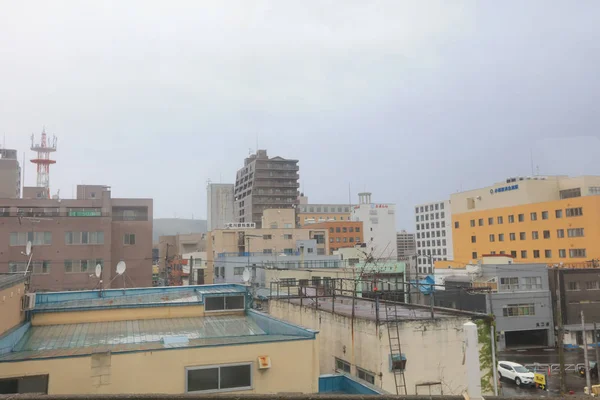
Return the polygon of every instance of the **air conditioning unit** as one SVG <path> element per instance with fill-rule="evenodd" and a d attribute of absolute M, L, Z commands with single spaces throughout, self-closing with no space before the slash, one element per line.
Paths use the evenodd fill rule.
<path fill-rule="evenodd" d="M 26 311 L 33 310 L 35 306 L 36 298 L 36 294 L 34 293 L 27 293 L 29 294 L 24 294 L 22 298 L 22 311 Z"/>

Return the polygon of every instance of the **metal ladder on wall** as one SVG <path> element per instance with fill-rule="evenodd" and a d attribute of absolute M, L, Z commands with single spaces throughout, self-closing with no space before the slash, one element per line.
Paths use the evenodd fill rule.
<path fill-rule="evenodd" d="M 396 395 L 407 395 L 406 383 L 404 373 L 404 369 L 394 369 L 394 360 L 402 361 L 402 356 L 400 339 L 399 334 L 399 327 L 397 311 L 397 306 L 394 302 L 393 310 L 390 310 L 390 306 L 388 302 L 385 306 L 386 323 L 388 330 L 388 334 L 390 350 L 390 360 L 392 372 L 394 376 L 396 391 Z"/>

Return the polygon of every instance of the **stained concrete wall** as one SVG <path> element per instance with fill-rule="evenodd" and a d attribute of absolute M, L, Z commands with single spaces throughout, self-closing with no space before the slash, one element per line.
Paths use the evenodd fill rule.
<path fill-rule="evenodd" d="M 375 374 L 375 386 L 391 393 L 396 393 L 394 377 L 390 370 L 389 360 L 390 356 L 388 333 L 386 325 L 377 325 L 375 321 L 363 319 L 355 319 L 353 324 L 351 318 L 289 303 L 284 300 L 270 300 L 269 305 L 271 315 L 289 322 L 319 331 L 320 343 L 320 374 L 326 374 L 335 372 L 335 358 L 341 359 L 351 364 L 351 374 L 357 376 L 357 367 Z M 402 322 L 400 326 L 400 335 L 402 351 L 406 356 L 407 360 L 405 375 L 408 395 L 416 393 L 415 384 L 427 382 L 441 382 L 442 386 L 432 386 L 432 394 L 440 394 L 440 388 L 444 395 L 451 394 L 461 395 L 467 388 L 467 369 L 464 363 L 465 355 L 463 324 L 470 321 L 469 317 L 457 316 L 450 318 Z M 419 394 L 429 393 L 427 388 L 419 388 Z"/>

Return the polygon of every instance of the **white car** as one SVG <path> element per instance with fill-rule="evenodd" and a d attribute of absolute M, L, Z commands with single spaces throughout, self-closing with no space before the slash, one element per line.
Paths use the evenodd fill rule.
<path fill-rule="evenodd" d="M 534 382 L 534 374 L 530 371 L 521 365 L 517 363 L 506 361 L 500 361 L 498 364 L 498 371 L 499 379 L 505 378 L 514 381 L 517 386 L 526 385 L 532 385 Z"/>

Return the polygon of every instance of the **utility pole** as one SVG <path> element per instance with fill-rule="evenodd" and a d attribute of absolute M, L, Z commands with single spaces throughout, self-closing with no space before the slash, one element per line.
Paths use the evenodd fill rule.
<path fill-rule="evenodd" d="M 169 248 L 169 243 L 166 243 L 166 248 L 165 263 L 165 267 L 164 271 L 165 275 L 165 279 L 164 286 L 169 286 L 169 281 L 168 266 L 169 260 L 168 256 Z"/>
<path fill-rule="evenodd" d="M 561 270 L 555 266 L 554 270 L 556 289 L 556 320 L 558 324 L 558 344 L 559 362 L 560 390 L 560 394 L 563 395 L 566 393 L 566 377 L 564 353 L 564 345 L 563 347 L 564 334 L 561 297 L 562 286 L 561 277 Z"/>
<path fill-rule="evenodd" d="M 587 337 L 585 329 L 585 322 L 584 313 L 582 309 L 581 314 L 581 320 L 583 336 L 584 355 L 584 359 L 586 376 L 586 385 L 588 389 L 588 393 L 591 395 L 592 391 L 591 387 L 590 370 L 589 365 L 590 367 L 588 356 L 587 341 Z"/>
<path fill-rule="evenodd" d="M 490 337 L 492 357 L 492 364 L 494 396 L 498 396 L 498 378 L 496 358 L 496 343 L 495 320 L 495 316 L 493 312 L 492 297 L 492 291 L 490 287 L 487 293 L 489 305 L 489 310 L 488 314 L 491 316 L 492 320 L 490 323 Z"/>
<path fill-rule="evenodd" d="M 595 349 L 596 362 L 598 366 L 600 363 L 599 351 L 598 347 L 599 343 L 598 341 L 597 324 L 598 323 L 594 322 L 594 328 L 593 333 L 594 337 Z M 598 373 L 597 376 L 598 383 L 600 384 L 600 373 Z M 600 367 L 596 367 L 598 368 L 599 371 Z"/>

